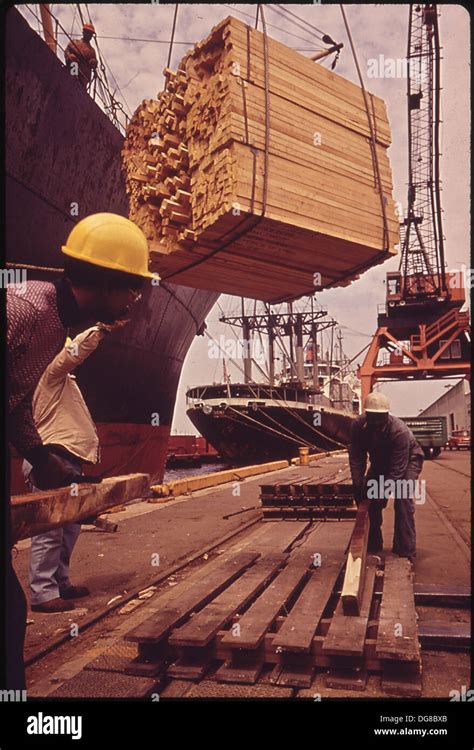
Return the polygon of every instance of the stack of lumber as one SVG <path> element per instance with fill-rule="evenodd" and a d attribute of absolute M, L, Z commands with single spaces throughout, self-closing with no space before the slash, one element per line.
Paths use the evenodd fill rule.
<path fill-rule="evenodd" d="M 230 16 L 214 28 L 208 38 L 194 47 L 182 60 L 176 73 L 166 69 L 166 87 L 156 100 L 144 100 L 129 124 L 123 154 L 131 218 L 142 228 L 150 243 L 152 267 L 177 283 L 270 301 L 289 299 L 315 291 L 315 284 L 322 287 L 347 285 L 363 270 L 395 254 L 399 236 L 387 150 L 390 144 L 390 131 L 384 101 L 368 93 L 369 111 L 374 130 L 381 185 L 377 181 L 368 117 L 360 87 L 268 37 L 268 110 L 266 106 L 264 35 Z M 384 198 L 388 234 L 385 238 L 380 188 Z"/>

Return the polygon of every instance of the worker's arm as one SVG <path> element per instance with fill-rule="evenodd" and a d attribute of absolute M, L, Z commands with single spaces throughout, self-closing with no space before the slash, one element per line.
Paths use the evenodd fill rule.
<path fill-rule="evenodd" d="M 349 460 L 355 500 L 359 503 L 362 500 L 364 481 L 367 464 L 367 450 L 362 426 L 358 422 L 354 421 L 351 430 L 351 437 L 349 449 Z"/>
<path fill-rule="evenodd" d="M 61 457 L 54 455 L 51 449 L 43 444 L 34 422 L 32 406 L 32 393 L 24 393 L 21 385 L 22 355 L 31 345 L 38 324 L 36 311 L 29 302 L 7 288 L 7 326 L 9 401 L 15 405 L 9 408 L 7 427 L 9 441 L 25 459 L 33 465 L 38 488 L 45 489 L 64 486 L 70 483 L 70 467 L 64 463 Z"/>
<path fill-rule="evenodd" d="M 31 344 L 31 340 L 37 324 L 36 311 L 30 303 L 7 288 L 7 338 L 8 386 L 10 402 L 22 394 L 20 378 L 21 368 L 21 357 Z M 27 457 L 27 452 L 42 445 L 42 441 L 34 422 L 32 411 L 32 394 L 24 394 L 17 404 L 9 411 L 8 422 L 8 439 L 23 457 Z"/>
<path fill-rule="evenodd" d="M 32 411 L 32 400 L 31 396 L 26 396 L 10 414 L 8 418 L 8 440 L 22 456 L 32 462 L 30 458 L 33 454 L 31 452 L 38 448 L 42 448 L 43 444 L 34 422 Z"/>
<path fill-rule="evenodd" d="M 7 336 L 8 360 L 10 368 L 16 364 L 15 358 L 23 352 L 28 346 L 32 336 L 36 323 L 36 312 L 33 306 L 10 288 L 7 288 L 6 301 L 7 299 Z"/>
<path fill-rule="evenodd" d="M 60 382 L 79 365 L 85 361 L 96 349 L 108 331 L 104 326 L 98 325 L 90 328 L 76 336 L 70 344 L 65 346 L 57 356 L 52 361 L 43 375 L 43 383 L 52 386 Z"/>
<path fill-rule="evenodd" d="M 79 62 L 79 59 L 77 55 L 77 51 L 74 45 L 70 42 L 67 46 L 65 50 L 65 60 L 67 64 L 74 62 Z"/>

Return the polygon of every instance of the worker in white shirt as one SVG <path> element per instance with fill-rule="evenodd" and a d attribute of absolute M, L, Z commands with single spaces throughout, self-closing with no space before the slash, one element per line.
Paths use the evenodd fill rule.
<path fill-rule="evenodd" d="M 55 453 L 59 453 L 71 472 L 68 480 L 72 483 L 85 481 L 82 464 L 97 464 L 100 458 L 99 440 L 93 420 L 72 373 L 97 347 L 110 330 L 123 326 L 127 321 L 122 320 L 112 325 L 100 323 L 82 332 L 72 341 L 67 341 L 65 347 L 52 361 L 43 374 L 35 391 L 32 403 L 34 422 L 44 445 L 54 446 Z M 69 576 L 69 566 L 71 555 L 81 529 L 80 523 L 71 523 L 32 538 L 29 571 L 32 610 L 48 613 L 72 610 L 75 606 L 72 600 L 88 595 L 90 591 L 85 586 L 72 586 Z M 34 470 L 26 459 L 23 464 L 23 474 L 28 485 L 32 491 L 38 491 L 35 482 Z"/>

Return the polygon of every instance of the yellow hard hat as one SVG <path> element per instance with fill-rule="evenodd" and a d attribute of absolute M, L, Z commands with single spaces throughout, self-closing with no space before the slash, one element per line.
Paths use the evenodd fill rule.
<path fill-rule="evenodd" d="M 97 213 L 82 219 L 71 231 L 66 242 L 62 247 L 62 252 L 68 256 L 87 263 L 122 272 L 147 278 L 157 278 L 157 274 L 151 273 L 148 269 L 148 244 L 145 236 L 139 227 L 127 218 L 113 213 Z"/>
<path fill-rule="evenodd" d="M 372 392 L 367 395 L 364 405 L 365 412 L 380 413 L 386 413 L 390 411 L 390 404 L 388 399 L 386 395 L 380 392 Z"/>

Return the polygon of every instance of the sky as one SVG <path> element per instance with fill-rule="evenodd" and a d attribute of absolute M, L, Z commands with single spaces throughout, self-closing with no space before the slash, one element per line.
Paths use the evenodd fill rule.
<path fill-rule="evenodd" d="M 442 51 L 441 151 L 442 199 L 447 269 L 469 267 L 470 99 L 470 16 L 462 6 L 440 4 L 439 8 Z M 107 64 L 109 81 L 130 115 L 145 98 L 154 98 L 163 87 L 163 71 L 167 63 L 175 5 L 145 4 L 90 4 L 88 8 L 97 33 L 100 49 Z M 369 61 L 382 55 L 386 58 L 401 59 L 406 54 L 409 5 L 372 4 L 344 6 L 366 88 L 386 101 L 393 142 L 388 152 L 393 173 L 394 197 L 405 209 L 407 186 L 407 135 L 406 82 L 404 78 L 368 77 Z M 317 300 L 342 327 L 344 351 L 351 357 L 367 345 L 376 329 L 377 305 L 385 301 L 385 274 L 399 267 L 395 258 L 364 273 L 359 280 L 344 288 L 322 291 Z M 230 14 L 254 26 L 257 5 L 179 4 L 170 68 L 176 69 L 177 63 L 193 44 L 207 36 L 212 27 Z M 188 386 L 221 380 L 222 360 L 209 359 L 209 342 L 207 337 L 196 337 L 189 351 L 183 368 L 173 423 L 173 432 L 194 433 L 195 429 L 185 415 L 185 391 Z M 339 5 L 286 5 L 300 18 L 344 44 L 336 69 L 340 75 L 358 84 L 357 74 Z M 443 393 L 447 384 L 458 381 L 446 381 L 384 384 L 382 389 L 390 397 L 393 414 L 415 415 Z M 309 57 L 322 44 L 310 28 L 294 25 L 277 12 L 278 6 L 264 5 L 268 34 Z M 240 300 L 223 295 L 207 318 L 208 331 L 215 338 L 234 335 L 228 327 L 218 322 L 221 311 L 239 313 Z M 80 35 L 79 18 L 72 5 L 53 4 L 52 10 L 68 33 L 75 37 Z M 38 23 L 24 6 L 19 9 L 35 29 Z M 233 381 L 240 379 L 241 373 L 230 364 L 229 369 Z M 68 39 L 60 34 L 59 43 L 65 48 Z M 134 40 L 160 40 L 164 42 Z"/>

